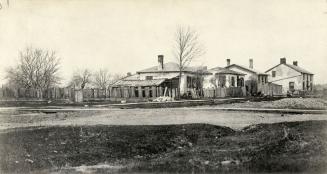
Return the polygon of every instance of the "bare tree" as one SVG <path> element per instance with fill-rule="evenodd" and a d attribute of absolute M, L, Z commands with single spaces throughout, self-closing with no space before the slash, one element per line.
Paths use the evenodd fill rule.
<path fill-rule="evenodd" d="M 179 67 L 179 76 L 178 93 L 178 97 L 180 97 L 180 86 L 182 73 L 185 69 L 194 59 L 198 58 L 204 54 L 204 49 L 202 46 L 199 42 L 197 33 L 189 27 L 179 27 L 176 32 L 175 37 L 175 45 L 173 49 L 174 56 L 177 60 Z"/>
<path fill-rule="evenodd" d="M 98 88 L 105 89 L 108 87 L 111 82 L 113 78 L 113 77 L 109 72 L 107 69 L 102 69 L 98 70 L 98 71 L 94 73 L 94 78 L 93 82 L 94 86 Z"/>
<path fill-rule="evenodd" d="M 70 84 L 73 86 L 77 87 L 81 89 L 84 89 L 86 85 L 91 83 L 92 81 L 92 75 L 91 71 L 87 69 L 82 69 L 84 70 L 79 70 L 75 71 L 71 80 Z"/>
<path fill-rule="evenodd" d="M 58 75 L 59 68 L 60 62 L 56 55 L 54 51 L 43 50 L 38 48 L 35 49 L 30 47 L 25 49 L 25 50 L 20 52 L 20 58 L 17 66 L 8 68 L 6 74 L 6 78 L 8 79 L 8 83 L 12 86 L 18 87 L 40 89 L 47 89 L 54 86 L 59 83 L 60 79 Z"/>
<path fill-rule="evenodd" d="M 114 74 L 113 73 L 110 83 L 110 85 L 113 84 L 119 80 L 120 80 L 126 77 L 125 75 L 118 73 Z"/>

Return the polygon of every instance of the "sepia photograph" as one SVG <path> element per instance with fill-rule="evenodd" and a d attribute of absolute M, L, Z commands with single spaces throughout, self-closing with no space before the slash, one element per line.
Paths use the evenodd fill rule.
<path fill-rule="evenodd" d="M 154 174 L 212 174 L 216 173 L 233 174 L 306 174 L 327 174 L 327 0 L 147 0 L 0 0 L 0 174 L 105 174 L 109 173 Z"/>

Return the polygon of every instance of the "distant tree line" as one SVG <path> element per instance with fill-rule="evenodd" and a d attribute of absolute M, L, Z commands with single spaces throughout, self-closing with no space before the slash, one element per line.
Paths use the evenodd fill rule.
<path fill-rule="evenodd" d="M 102 89 L 108 88 L 108 86 L 109 86 L 118 80 L 124 77 L 123 75 L 119 74 L 111 74 L 106 68 L 100 69 L 94 72 L 86 68 L 87 69 L 80 69 L 75 71 L 70 81 L 69 85 L 77 89 L 83 89 L 86 87 L 92 87 Z"/>
<path fill-rule="evenodd" d="M 19 53 L 19 59 L 16 65 L 7 69 L 5 78 L 7 79 L 7 85 L 13 88 L 17 88 L 36 89 L 45 90 L 59 85 L 62 79 L 59 74 L 60 66 L 60 60 L 57 56 L 55 51 L 29 47 Z M 104 68 L 93 72 L 88 69 L 78 70 L 74 72 L 70 81 L 68 85 L 77 89 L 83 89 L 88 86 L 89 87 L 104 89 L 117 80 L 122 78 L 124 76 L 120 74 L 114 74 L 110 73 L 108 69 Z"/>

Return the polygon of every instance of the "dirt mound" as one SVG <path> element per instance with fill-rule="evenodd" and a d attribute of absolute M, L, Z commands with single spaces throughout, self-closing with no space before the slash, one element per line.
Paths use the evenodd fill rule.
<path fill-rule="evenodd" d="M 174 150 L 182 147 L 191 146 L 194 144 L 207 144 L 216 137 L 220 137 L 235 133 L 232 129 L 226 127 L 222 127 L 205 124 L 190 124 L 186 125 L 147 126 L 87 126 L 65 127 L 54 127 L 16 130 L 11 132 L 0 134 L 0 143 L 1 141 L 0 152 L 1 159 L 0 167 L 2 170 L 20 172 L 24 173 L 31 170 L 67 166 L 94 165 L 100 162 L 121 163 L 125 164 L 128 161 L 142 158 L 149 158 L 154 155 Z"/>
<path fill-rule="evenodd" d="M 300 109 L 327 109 L 327 101 L 322 99 L 314 98 L 284 98 L 286 99 L 277 100 L 272 102 L 266 103 L 265 103 L 263 107 L 276 108 L 281 108 Z"/>
<path fill-rule="evenodd" d="M 0 167 L 2 171 L 9 172 L 27 173 L 31 171 L 52 170 L 70 168 L 70 172 L 75 166 L 94 166 L 100 164 L 107 166 L 120 166 L 119 170 L 123 172 L 149 172 L 201 172 L 234 172 L 255 171 L 259 172 L 294 171 L 303 171 L 322 170 L 327 164 L 325 160 L 327 156 L 327 121 L 308 121 L 304 122 L 294 122 L 252 125 L 240 131 L 235 131 L 230 128 L 203 124 L 168 125 L 156 126 L 99 126 L 52 127 L 29 129 L 17 129 L 13 131 L 0 134 Z"/>

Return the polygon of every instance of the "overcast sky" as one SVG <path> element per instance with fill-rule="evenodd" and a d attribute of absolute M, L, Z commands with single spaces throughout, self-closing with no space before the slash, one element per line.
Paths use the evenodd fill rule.
<path fill-rule="evenodd" d="M 211 67 L 226 65 L 226 58 L 230 58 L 231 62 L 248 66 L 248 58 L 254 59 L 254 67 L 259 70 L 264 71 L 279 63 L 280 57 L 286 57 L 289 63 L 296 59 L 300 66 L 314 73 L 316 83 L 327 83 L 327 5 L 326 0 L 232 0 L 203 1 L 181 0 L 110 0 L 104 1 L 78 0 L 11 0 L 8 8 L 5 0 L 0 0 L 2 7 L 0 15 L 0 84 L 3 83 L 4 71 L 6 67 L 14 65 L 18 59 L 19 51 L 29 46 L 55 50 L 61 59 L 61 76 L 67 80 L 74 70 L 87 67 L 93 70 L 101 68 L 107 68 L 113 73 L 121 73 L 134 72 L 157 64 L 157 54 L 165 54 L 165 62 L 176 60 L 172 57 L 172 49 L 174 33 L 178 25 L 188 25 L 199 33 L 202 42 L 206 49 L 206 54 L 193 64 L 202 64 Z"/>

